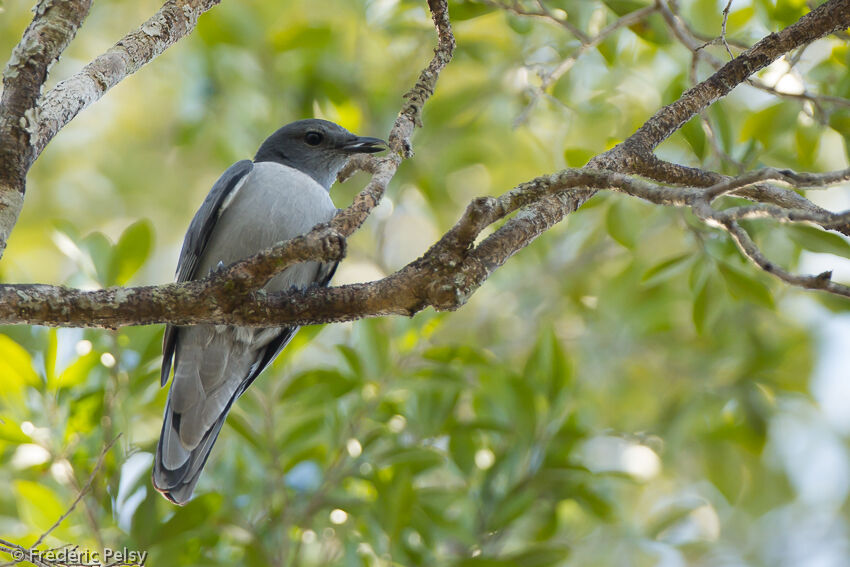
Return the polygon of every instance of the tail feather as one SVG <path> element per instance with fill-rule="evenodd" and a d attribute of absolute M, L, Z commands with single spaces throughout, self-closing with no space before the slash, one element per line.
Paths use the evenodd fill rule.
<path fill-rule="evenodd" d="M 220 416 L 206 432 L 196 447 L 190 450 L 185 449 L 181 444 L 178 430 L 179 424 L 173 419 L 170 404 L 166 404 L 166 413 L 153 467 L 152 480 L 155 488 L 173 503 L 183 505 L 189 500 L 233 402 L 233 397 Z"/>
<path fill-rule="evenodd" d="M 286 345 L 295 333 L 297 327 L 254 330 L 232 327 L 195 326 L 179 329 L 179 336 L 175 337 L 174 376 L 166 405 L 161 434 L 156 453 L 152 475 L 153 486 L 172 502 L 182 505 L 189 500 L 220 431 L 234 402 Z"/>

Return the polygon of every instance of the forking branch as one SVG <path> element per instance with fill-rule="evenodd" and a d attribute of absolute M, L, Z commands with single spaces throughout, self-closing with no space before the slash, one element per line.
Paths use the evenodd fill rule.
<path fill-rule="evenodd" d="M 830 0 L 780 32 L 770 34 L 652 116 L 634 134 L 610 150 L 592 159 L 586 168 L 565 170 L 525 182 L 500 196 L 475 198 L 455 225 L 421 257 L 380 281 L 267 295 L 260 287 L 272 276 L 293 263 L 311 260 L 338 260 L 345 254 L 345 239 L 360 227 L 382 196 L 402 160 L 412 156 L 412 132 L 422 121 L 422 108 L 435 89 L 440 72 L 450 63 L 455 44 L 445 0 L 428 0 L 439 41 L 434 56 L 410 91 L 389 136 L 391 151 L 389 156 L 356 158 L 340 175 L 343 179 L 359 168 L 373 174 L 368 186 L 328 225 L 318 227 L 304 236 L 276 246 L 204 280 L 169 285 L 82 291 L 47 285 L 0 285 L 0 322 L 89 327 L 106 327 L 167 322 L 178 324 L 221 323 L 260 326 L 274 324 L 313 324 L 395 314 L 411 315 L 430 306 L 441 311 L 459 308 L 485 280 L 514 254 L 579 207 L 598 190 L 613 190 L 667 206 L 690 207 L 702 221 L 728 232 L 747 258 L 760 268 L 793 285 L 850 297 L 850 287 L 830 281 L 830 275 L 796 276 L 767 260 L 737 221 L 749 218 L 771 218 L 781 222 L 806 222 L 849 233 L 848 213 L 832 213 L 817 206 L 791 188 L 823 187 L 848 181 L 847 170 L 818 175 L 766 169 L 733 177 L 664 161 L 655 156 L 653 150 L 686 122 L 755 73 L 792 50 L 850 26 L 850 0 Z M 713 201 L 727 193 L 754 201 L 751 207 L 714 208 Z M 484 227 L 504 221 L 493 233 L 475 244 Z M 791 189 L 766 182 L 780 181 Z"/>

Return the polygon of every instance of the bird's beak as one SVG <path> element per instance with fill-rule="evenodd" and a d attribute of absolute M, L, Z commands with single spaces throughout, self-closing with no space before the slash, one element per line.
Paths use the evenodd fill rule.
<path fill-rule="evenodd" d="M 347 153 L 374 153 L 382 151 L 386 148 L 387 145 L 385 141 L 378 138 L 370 137 L 355 137 L 343 143 L 340 149 Z"/>

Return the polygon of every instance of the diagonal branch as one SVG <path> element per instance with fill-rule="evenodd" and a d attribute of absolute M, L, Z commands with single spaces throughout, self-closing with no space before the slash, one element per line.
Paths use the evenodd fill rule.
<path fill-rule="evenodd" d="M 21 323 L 69 326 L 114 326 L 168 322 L 179 324 L 220 323 L 265 327 L 271 320 L 279 324 L 310 324 L 345 321 L 391 314 L 411 315 L 429 306 L 441 311 L 459 308 L 497 268 L 572 211 L 598 190 L 610 189 L 663 205 L 692 208 L 697 217 L 710 225 L 728 230 L 738 242 L 748 242 L 746 234 L 732 227 L 743 218 L 770 218 L 783 222 L 814 222 L 827 229 L 848 223 L 849 213 L 814 213 L 801 209 L 787 209 L 766 205 L 716 210 L 709 205 L 720 194 L 768 179 L 776 179 L 798 188 L 836 184 L 850 179 L 850 169 L 814 175 L 769 169 L 741 176 L 733 183 L 724 183 L 707 189 L 664 186 L 622 173 L 585 168 L 566 170 L 529 181 L 495 198 L 486 197 L 473 200 L 457 223 L 420 258 L 382 280 L 331 288 L 318 288 L 274 294 L 254 290 L 280 269 L 299 261 L 338 260 L 344 252 L 344 237 L 332 226 L 320 226 L 305 235 L 272 248 L 203 280 L 157 286 L 115 288 L 86 292 L 53 286 L 21 285 L 0 286 L 0 323 Z M 770 272 L 795 285 L 813 289 L 814 281 L 787 276 L 774 265 Z M 518 213 L 477 245 L 473 244 L 484 228 L 513 214 Z M 821 275 L 816 288 L 845 296 L 847 287 L 825 282 Z M 741 248 L 752 258 L 755 244 Z"/>
<path fill-rule="evenodd" d="M 34 9 L 34 18 L 14 49 L 3 73 L 3 91 L 0 100 L 0 257 L 3 252 L 9 235 L 22 207 L 27 172 L 36 156 L 32 148 L 32 130 L 38 115 L 36 106 L 50 68 L 69 44 L 88 13 L 92 0 L 72 0 L 61 2 L 42 0 Z"/>
<path fill-rule="evenodd" d="M 728 63 L 710 77 L 688 90 L 676 101 L 661 109 L 644 123 L 638 130 L 623 142 L 592 160 L 591 164 L 597 167 L 622 170 L 617 164 L 618 159 L 628 153 L 633 158 L 625 163 L 627 167 L 651 152 L 662 142 L 694 116 L 728 93 L 754 73 L 788 52 L 834 32 L 850 27 L 850 0 L 829 0 L 785 29 L 769 35 Z"/>
<path fill-rule="evenodd" d="M 381 280 L 332 288 L 315 288 L 272 295 L 258 289 L 268 278 L 293 263 L 311 260 L 338 260 L 344 255 L 346 238 L 360 227 L 381 197 L 403 158 L 412 155 L 411 135 L 415 126 L 421 124 L 422 106 L 434 91 L 438 76 L 455 50 L 445 1 L 430 0 L 430 5 L 439 40 L 434 57 L 411 89 L 390 134 L 391 156 L 354 159 L 340 175 L 342 179 L 360 168 L 373 174 L 370 182 L 350 207 L 340 212 L 328 225 L 317 227 L 308 234 L 276 246 L 204 280 L 165 285 L 83 292 L 54 286 L 32 285 L 0 285 L 0 322 L 79 326 L 116 326 L 170 322 L 176 324 L 220 323 L 254 326 L 325 323 L 394 314 L 411 315 L 429 306 L 441 311 L 459 308 L 497 267 L 581 205 L 598 190 L 611 189 L 664 205 L 688 207 L 707 224 L 727 230 L 750 260 L 789 283 L 845 295 L 850 288 L 834 283 L 826 276 L 795 276 L 767 261 L 737 221 L 746 218 L 772 218 L 782 222 L 814 222 L 828 229 L 847 229 L 848 214 L 824 211 L 789 189 L 761 184 L 771 179 L 798 188 L 836 184 L 850 179 L 850 169 L 816 175 L 769 169 L 731 179 L 709 172 L 682 187 L 650 182 L 630 174 L 646 175 L 646 166 L 686 173 L 682 167 L 659 160 L 651 153 L 655 145 L 683 123 L 677 120 L 699 111 L 730 90 L 777 53 L 777 42 L 789 50 L 850 22 L 850 0 L 830 0 L 800 22 L 764 40 L 662 110 L 625 142 L 590 163 L 619 157 L 614 171 L 595 168 L 570 169 L 532 179 L 498 197 L 475 198 L 455 225 L 421 257 Z M 725 194 L 743 194 L 760 204 L 717 211 L 710 203 Z M 476 245 L 483 229 L 507 218 L 503 225 Z"/>
<path fill-rule="evenodd" d="M 4 89 L 0 107 L 0 257 L 22 208 L 27 172 L 52 138 L 83 109 L 103 96 L 106 91 L 153 59 L 194 29 L 201 14 L 218 4 L 221 0 L 168 0 L 155 15 L 73 76 L 61 82 L 42 97 L 41 89 L 47 77 L 50 64 L 55 61 L 71 40 L 88 12 L 92 0 L 74 0 L 60 1 L 42 0 L 35 9 L 36 15 L 16 48 L 4 73 Z"/>
<path fill-rule="evenodd" d="M 80 112 L 94 102 L 100 99 L 108 90 L 164 52 L 169 47 L 192 32 L 196 26 L 200 15 L 217 5 L 222 0 L 168 0 L 161 9 L 137 29 L 123 37 L 104 53 L 95 58 L 76 74 L 60 82 L 43 97 L 38 109 L 38 119 L 34 127 L 32 144 L 35 149 L 35 158 L 39 155 L 54 136 Z"/>

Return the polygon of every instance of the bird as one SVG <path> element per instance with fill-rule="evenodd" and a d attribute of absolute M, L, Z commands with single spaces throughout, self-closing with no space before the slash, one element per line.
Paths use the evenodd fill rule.
<path fill-rule="evenodd" d="M 176 273 L 176 282 L 200 279 L 263 249 L 310 231 L 315 225 L 330 221 L 337 212 L 329 194 L 331 185 L 352 154 L 381 152 L 387 144 L 379 138 L 356 136 L 335 123 L 319 119 L 307 119 L 290 123 L 273 132 L 260 146 L 253 160 L 240 160 L 228 168 L 215 183 L 189 225 L 179 257 Z M 294 326 L 256 328 L 224 325 L 167 326 L 164 333 L 160 386 L 165 387 L 173 365 L 174 370 L 152 472 L 152 485 L 170 501 L 181 506 L 188 502 L 232 405 L 290 341 L 299 328 Z M 328 285 L 338 263 L 307 262 L 290 266 L 270 280 L 263 289 L 273 292 Z"/>

